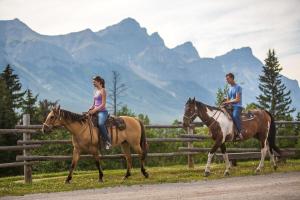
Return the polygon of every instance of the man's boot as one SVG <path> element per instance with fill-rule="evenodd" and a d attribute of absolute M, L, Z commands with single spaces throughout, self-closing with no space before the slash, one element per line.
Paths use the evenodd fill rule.
<path fill-rule="evenodd" d="M 237 135 L 236 133 L 235 141 L 242 141 L 244 139 L 243 135 L 244 131 L 243 128 L 240 132 L 239 131 Z"/>

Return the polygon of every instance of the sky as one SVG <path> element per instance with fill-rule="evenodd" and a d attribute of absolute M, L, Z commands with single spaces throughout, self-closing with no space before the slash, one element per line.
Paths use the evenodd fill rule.
<path fill-rule="evenodd" d="M 269 49 L 275 49 L 283 69 L 282 74 L 292 79 L 297 79 L 300 84 L 300 0 L 183 0 L 87 0 L 0 0 L 0 20 L 4 20 L 18 18 L 39 34 L 56 35 L 79 31 L 89 28 L 94 31 L 98 31 L 118 22 L 127 17 L 131 17 L 137 20 L 141 26 L 147 28 L 148 33 L 158 32 L 163 39 L 167 47 L 172 48 L 187 41 L 191 41 L 198 51 L 201 57 L 213 57 L 221 55 L 233 49 L 248 46 L 252 48 L 253 54 L 263 62 Z"/>

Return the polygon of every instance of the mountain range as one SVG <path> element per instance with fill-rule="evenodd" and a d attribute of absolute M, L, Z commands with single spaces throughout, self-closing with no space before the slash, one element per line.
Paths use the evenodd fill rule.
<path fill-rule="evenodd" d="M 76 112 L 86 111 L 92 103 L 93 93 L 92 76 L 97 75 L 104 77 L 108 89 L 112 84 L 112 70 L 120 73 L 122 82 L 128 88 L 120 100 L 136 113 L 143 113 L 148 115 L 152 123 L 169 123 L 176 119 L 182 119 L 185 103 L 188 97 L 194 97 L 208 104 L 214 104 L 217 88 L 223 88 L 225 84 L 225 74 L 232 71 L 236 76 L 237 82 L 243 86 L 243 104 L 254 102 L 260 92 L 258 88 L 258 78 L 262 71 L 263 63 L 254 56 L 250 46 L 232 50 L 223 55 L 212 58 L 202 57 L 192 43 L 188 41 L 173 48 L 169 48 L 165 45 L 164 41 L 157 32 L 150 34 L 135 19 L 127 18 L 118 23 L 96 32 L 89 29 L 62 35 L 49 36 L 40 34 L 32 30 L 24 23 L 18 19 L 0 21 L 0 70 L 4 70 L 5 65 L 10 64 L 19 76 L 23 87 L 32 89 L 35 94 L 39 94 L 40 99 L 58 100 L 63 108 Z M 298 82 L 282 76 L 283 82 L 292 93 L 293 106 L 300 110 L 300 90 Z"/>

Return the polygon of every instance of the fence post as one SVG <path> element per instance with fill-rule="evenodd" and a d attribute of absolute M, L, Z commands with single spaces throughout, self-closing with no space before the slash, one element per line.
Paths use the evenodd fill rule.
<path fill-rule="evenodd" d="M 188 155 L 188 167 L 190 168 L 194 168 L 194 164 L 193 155 Z M 193 125 L 189 126 L 187 129 L 187 133 L 190 134 L 194 134 L 194 130 L 195 126 Z M 188 148 L 192 148 L 193 147 L 193 143 L 192 142 L 188 142 Z"/>
<path fill-rule="evenodd" d="M 25 161 L 24 170 L 24 182 L 27 183 L 32 183 L 32 166 L 29 164 L 25 164 L 29 162 L 27 161 Z M 30 115 L 28 114 L 24 114 L 23 117 L 23 125 L 26 126 L 30 125 Z M 31 139 L 31 134 L 29 133 L 23 133 L 23 141 L 26 141 Z M 29 150 L 24 149 L 23 152 L 23 156 L 28 156 L 29 154 Z M 27 144 L 23 144 L 24 147 Z"/>

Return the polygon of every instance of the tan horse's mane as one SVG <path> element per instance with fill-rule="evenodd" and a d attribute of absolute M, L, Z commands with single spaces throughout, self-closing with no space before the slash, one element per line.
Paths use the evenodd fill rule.
<path fill-rule="evenodd" d="M 60 112 L 60 117 L 63 117 L 64 119 L 71 120 L 73 123 L 74 121 L 84 123 L 86 120 L 86 116 L 81 114 L 75 113 L 65 110 L 61 109 Z"/>

